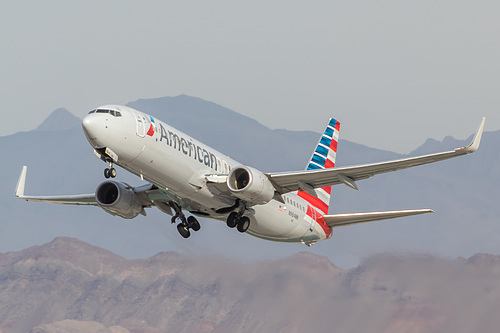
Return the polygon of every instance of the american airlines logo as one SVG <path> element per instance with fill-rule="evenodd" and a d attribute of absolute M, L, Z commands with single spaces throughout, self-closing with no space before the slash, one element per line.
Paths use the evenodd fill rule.
<path fill-rule="evenodd" d="M 152 137 L 155 133 L 155 121 L 153 117 L 151 115 L 150 118 L 151 122 L 150 127 L 147 133 L 146 133 L 147 135 Z"/>

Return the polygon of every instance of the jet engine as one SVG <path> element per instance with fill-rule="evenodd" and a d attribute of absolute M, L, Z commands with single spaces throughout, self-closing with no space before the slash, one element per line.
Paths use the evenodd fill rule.
<path fill-rule="evenodd" d="M 136 217 L 143 209 L 138 197 L 132 188 L 125 184 L 114 181 L 105 181 L 99 185 L 95 193 L 97 204 L 108 213 L 112 215 L 116 215 L 126 219 L 131 219 Z"/>
<path fill-rule="evenodd" d="M 227 178 L 227 185 L 233 194 L 240 199 L 252 204 L 264 204 L 270 201 L 274 197 L 275 189 L 269 180 L 268 177 L 258 170 L 250 167 L 242 166 L 232 169 Z"/>

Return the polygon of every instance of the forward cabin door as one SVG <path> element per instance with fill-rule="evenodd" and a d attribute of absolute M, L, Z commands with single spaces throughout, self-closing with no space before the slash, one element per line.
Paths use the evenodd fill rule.
<path fill-rule="evenodd" d="M 146 126 L 144 118 L 140 113 L 133 111 L 134 116 L 136 120 L 136 134 L 140 137 L 145 137 Z"/>

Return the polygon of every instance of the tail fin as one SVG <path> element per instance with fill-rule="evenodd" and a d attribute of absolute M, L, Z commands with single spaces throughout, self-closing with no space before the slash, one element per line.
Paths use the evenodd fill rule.
<path fill-rule="evenodd" d="M 328 125 L 319 141 L 315 150 L 307 167 L 307 170 L 333 168 L 335 164 L 337 149 L 340 127 L 340 122 L 332 118 L 331 118 Z M 328 214 L 329 203 L 331 191 L 331 186 L 330 186 L 315 190 L 317 197 L 303 191 L 299 191 L 298 195 L 310 203 L 314 207 L 320 210 L 324 214 Z"/>

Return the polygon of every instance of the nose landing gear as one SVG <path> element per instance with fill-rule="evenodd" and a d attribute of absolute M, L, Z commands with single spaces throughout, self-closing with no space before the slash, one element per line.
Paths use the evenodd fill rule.
<path fill-rule="evenodd" d="M 110 168 L 107 168 L 104 170 L 104 174 L 105 178 L 115 178 L 117 174 L 116 170 L 113 166 L 113 163 L 110 163 Z"/>
<path fill-rule="evenodd" d="M 117 169 L 113 168 L 108 169 L 107 167 L 104 171 L 104 174 L 105 178 L 115 178 L 117 174 L 116 170 Z"/>

